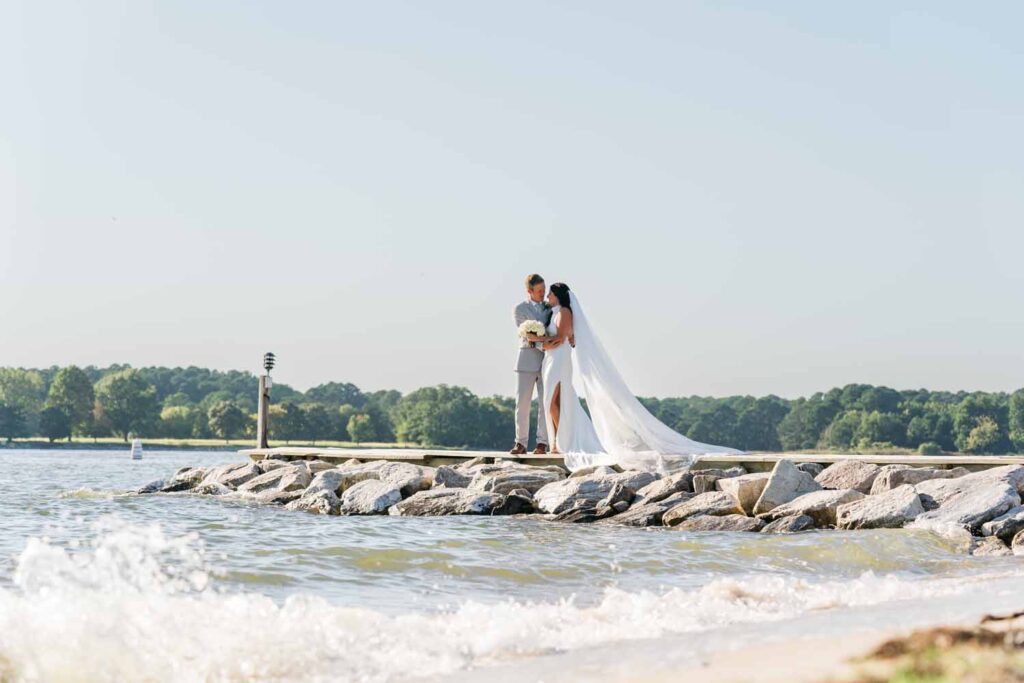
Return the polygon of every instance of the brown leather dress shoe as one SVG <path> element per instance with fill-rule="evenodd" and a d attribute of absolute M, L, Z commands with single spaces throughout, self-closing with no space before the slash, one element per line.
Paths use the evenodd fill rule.
<path fill-rule="evenodd" d="M 546 455 L 548 452 L 548 448 L 547 444 L 542 443 L 538 443 L 534 449 L 533 454 L 538 455 Z"/>
<path fill-rule="evenodd" d="M 520 443 L 516 443 L 515 446 L 508 452 L 512 455 L 522 455 L 527 453 L 526 449 L 524 445 Z"/>

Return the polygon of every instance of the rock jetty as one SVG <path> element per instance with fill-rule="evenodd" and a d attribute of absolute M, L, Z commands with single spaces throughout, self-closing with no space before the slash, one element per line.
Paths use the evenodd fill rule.
<path fill-rule="evenodd" d="M 233 497 L 315 514 L 419 516 L 529 514 L 553 521 L 647 527 L 660 526 L 679 531 L 794 533 L 815 529 L 923 528 L 970 538 L 971 553 L 991 555 L 1024 554 L 1024 466 L 1011 465 L 972 472 L 963 468 L 943 469 L 842 461 L 825 467 L 781 459 L 771 472 L 748 473 L 741 468 L 701 469 L 665 474 L 596 467 L 571 474 L 559 466 L 533 466 L 514 461 L 474 459 L 458 465 L 435 468 L 400 462 L 350 460 L 338 465 L 320 461 L 290 461 L 269 459 L 256 462 L 237 462 L 207 468 L 189 467 L 137 489 L 136 494 L 190 494 Z"/>

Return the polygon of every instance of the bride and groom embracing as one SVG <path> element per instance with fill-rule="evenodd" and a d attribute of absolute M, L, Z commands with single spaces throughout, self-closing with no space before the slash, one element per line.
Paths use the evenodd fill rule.
<path fill-rule="evenodd" d="M 514 315 L 520 338 L 520 348 L 515 369 L 518 377 L 516 409 L 516 443 L 511 455 L 525 455 L 528 438 L 530 410 L 535 387 L 540 400 L 535 454 L 560 453 L 571 472 L 592 465 L 617 465 L 633 469 L 672 469 L 689 467 L 701 454 L 741 452 L 735 449 L 696 442 L 676 432 L 655 418 L 631 392 L 602 346 L 575 293 L 564 283 L 553 283 L 545 298 L 546 283 L 540 275 L 532 274 L 526 278 L 527 299 L 515 306 Z M 580 398 L 585 399 L 589 413 L 582 406 Z"/>

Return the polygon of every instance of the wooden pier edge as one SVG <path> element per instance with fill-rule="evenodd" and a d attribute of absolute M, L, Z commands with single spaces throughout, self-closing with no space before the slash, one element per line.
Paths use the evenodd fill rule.
<path fill-rule="evenodd" d="M 846 460 L 851 460 L 881 465 L 898 464 L 944 468 L 961 467 L 974 470 L 1000 466 L 1024 464 L 1024 455 L 996 456 L 957 454 L 930 456 L 909 454 L 881 455 L 822 453 L 779 453 L 754 452 L 742 454 L 725 454 L 701 456 L 697 468 L 725 468 L 740 465 L 751 472 L 770 470 L 782 458 L 797 462 L 811 462 L 829 464 Z M 338 463 L 353 459 L 364 461 L 398 461 L 432 466 L 457 464 L 478 457 L 488 460 L 503 459 L 538 465 L 563 464 L 562 457 L 549 455 L 540 456 L 529 454 L 514 457 L 506 452 L 432 449 L 379 449 L 286 447 L 242 449 L 238 452 L 256 461 L 268 458 L 291 460 L 321 460 Z"/>

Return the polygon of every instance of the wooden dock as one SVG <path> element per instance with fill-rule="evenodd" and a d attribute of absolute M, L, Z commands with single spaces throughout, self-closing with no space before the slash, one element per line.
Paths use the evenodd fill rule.
<path fill-rule="evenodd" d="M 529 454 L 514 457 L 505 452 L 433 449 L 408 449 L 402 448 L 380 449 L 287 447 L 244 449 L 239 452 L 255 460 L 270 458 L 289 460 L 321 460 L 338 463 L 353 459 L 364 461 L 386 460 L 408 462 L 430 466 L 453 465 L 478 457 L 489 460 L 502 459 L 538 465 L 562 464 L 561 457 L 548 455 L 540 456 Z M 876 455 L 821 453 L 753 453 L 735 455 L 711 455 L 700 458 L 699 468 L 725 468 L 740 465 L 751 472 L 770 470 L 778 460 L 785 458 L 797 462 L 812 462 L 826 464 L 849 460 L 878 464 L 900 464 L 946 468 L 962 466 L 974 470 L 1006 465 L 1024 464 L 1024 456 L 993 456 L 954 454 L 934 456 L 914 455 Z"/>

